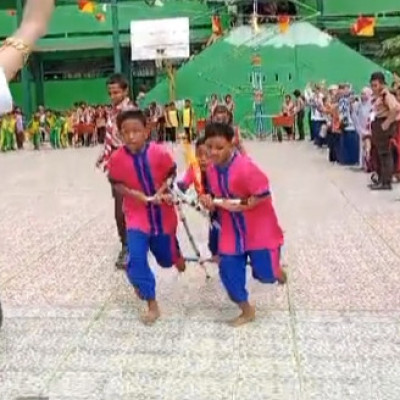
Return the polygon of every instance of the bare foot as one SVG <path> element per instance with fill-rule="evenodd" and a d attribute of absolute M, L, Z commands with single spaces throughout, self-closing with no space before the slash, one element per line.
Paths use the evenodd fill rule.
<path fill-rule="evenodd" d="M 155 323 L 160 316 L 160 312 L 158 308 L 159 307 L 152 309 L 150 309 L 145 313 L 142 315 L 141 319 L 144 325 L 151 325 Z"/>
<path fill-rule="evenodd" d="M 280 277 L 277 278 L 278 283 L 281 285 L 282 285 L 286 284 L 287 280 L 287 275 L 286 273 L 282 268 Z"/>
<path fill-rule="evenodd" d="M 186 267 L 185 261 L 182 257 L 182 259 L 178 260 L 176 264 L 175 265 L 176 269 L 181 273 L 185 271 Z"/>
<path fill-rule="evenodd" d="M 213 263 L 214 263 L 218 264 L 219 262 L 219 256 L 217 255 L 215 255 L 211 257 L 210 261 Z"/>
<path fill-rule="evenodd" d="M 255 307 L 253 306 L 252 305 L 246 313 L 242 312 L 238 317 L 234 319 L 229 322 L 229 325 L 233 327 L 238 327 L 254 321 L 255 319 Z"/>

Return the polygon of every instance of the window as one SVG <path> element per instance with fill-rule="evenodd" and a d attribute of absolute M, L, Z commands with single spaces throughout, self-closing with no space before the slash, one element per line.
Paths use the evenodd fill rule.
<path fill-rule="evenodd" d="M 134 77 L 151 77 L 155 75 L 156 71 L 155 62 L 151 60 L 147 60 L 149 61 L 136 61 L 132 62 L 132 73 Z"/>
<path fill-rule="evenodd" d="M 95 58 L 60 60 L 52 60 L 44 61 L 44 80 L 57 80 L 80 79 L 89 79 L 106 77 L 113 73 L 114 69 L 113 61 L 112 57 Z"/>

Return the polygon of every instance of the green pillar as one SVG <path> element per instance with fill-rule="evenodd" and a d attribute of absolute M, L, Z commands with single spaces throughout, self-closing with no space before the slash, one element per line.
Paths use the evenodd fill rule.
<path fill-rule="evenodd" d="M 25 115 L 28 120 L 31 117 L 32 111 L 32 102 L 30 84 L 30 76 L 29 71 L 27 66 L 24 66 L 21 71 L 21 81 L 23 93 L 23 103 L 22 108 Z M 23 0 L 16 0 L 16 11 L 18 27 L 21 23 L 23 14 Z"/>
<path fill-rule="evenodd" d="M 119 26 L 118 9 L 117 0 L 112 0 L 111 3 L 112 28 L 113 44 L 114 66 L 115 73 L 121 73 L 122 69 L 121 60 L 121 49 L 120 45 Z"/>
<path fill-rule="evenodd" d="M 323 0 L 317 0 L 316 2 L 317 10 L 320 13 L 321 17 L 324 13 L 324 7 Z"/>
<path fill-rule="evenodd" d="M 37 106 L 42 105 L 44 105 L 44 69 L 43 60 L 41 56 L 37 52 L 37 56 L 35 59 L 35 65 L 34 63 L 35 72 L 34 77 L 35 75 L 36 91 L 36 102 Z"/>

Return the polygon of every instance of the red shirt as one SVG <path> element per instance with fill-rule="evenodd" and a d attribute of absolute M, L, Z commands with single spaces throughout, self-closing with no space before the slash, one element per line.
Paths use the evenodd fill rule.
<path fill-rule="evenodd" d="M 166 180 L 171 172 L 175 167 L 175 163 L 171 155 L 163 145 L 152 142 L 148 144 L 138 153 L 133 154 L 124 146 L 116 150 L 110 158 L 108 165 L 109 177 L 114 181 L 123 184 L 128 188 L 140 191 L 149 196 L 153 196 Z M 177 227 L 177 216 L 174 206 L 164 203 L 160 205 L 149 203 L 144 203 L 132 197 L 125 196 L 123 200 L 123 206 L 127 227 L 129 229 L 139 230 L 149 234 L 155 235 L 164 233 L 169 234 L 175 234 Z"/>

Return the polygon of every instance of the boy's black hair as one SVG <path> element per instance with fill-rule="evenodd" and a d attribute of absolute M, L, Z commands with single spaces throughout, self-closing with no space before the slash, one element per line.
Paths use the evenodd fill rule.
<path fill-rule="evenodd" d="M 231 142 L 233 140 L 234 136 L 234 130 L 230 125 L 222 123 L 210 122 L 212 123 L 207 124 L 205 128 L 205 136 L 204 136 L 206 140 L 210 138 L 217 137 L 224 137 L 227 141 Z"/>
<path fill-rule="evenodd" d="M 370 78 L 370 82 L 374 81 L 378 81 L 379 83 L 384 84 L 386 83 L 385 79 L 385 75 L 381 72 L 376 72 L 372 73 Z"/>
<path fill-rule="evenodd" d="M 111 75 L 107 80 L 106 85 L 114 85 L 114 84 L 118 85 L 121 89 L 125 90 L 128 89 L 129 85 L 128 81 L 124 75 L 118 73 Z"/>
<path fill-rule="evenodd" d="M 203 145 L 205 145 L 206 139 L 206 138 L 204 135 L 200 137 L 196 140 L 195 147 L 197 149 L 199 147 Z"/>
<path fill-rule="evenodd" d="M 216 114 L 225 113 L 229 114 L 229 111 L 227 107 L 223 104 L 219 104 L 214 108 L 213 117 Z"/>
<path fill-rule="evenodd" d="M 145 114 L 140 110 L 127 110 L 118 114 L 117 117 L 116 122 L 118 130 L 120 130 L 123 123 L 125 121 L 129 119 L 134 119 L 140 121 L 143 125 L 145 128 L 147 120 Z"/>

